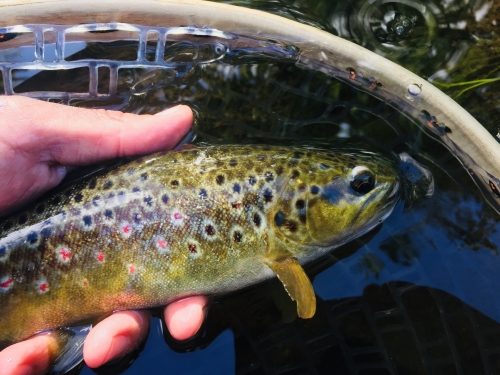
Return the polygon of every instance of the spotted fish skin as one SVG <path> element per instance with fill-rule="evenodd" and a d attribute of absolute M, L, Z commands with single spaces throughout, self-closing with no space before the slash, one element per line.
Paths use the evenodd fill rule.
<path fill-rule="evenodd" d="M 374 153 L 267 146 L 202 146 L 192 149 L 151 155 L 93 176 L 61 189 L 33 207 L 4 219 L 0 225 L 0 347 L 26 338 L 41 330 L 70 325 L 85 319 L 101 317 L 115 310 L 141 308 L 162 305 L 179 298 L 197 294 L 215 295 L 235 290 L 273 276 L 266 262 L 292 256 L 303 262 L 313 259 L 341 244 L 368 231 L 388 216 L 399 198 L 399 175 L 393 160 Z M 374 175 L 373 188 L 368 192 L 356 193 L 351 186 L 355 169 L 364 168 Z"/>

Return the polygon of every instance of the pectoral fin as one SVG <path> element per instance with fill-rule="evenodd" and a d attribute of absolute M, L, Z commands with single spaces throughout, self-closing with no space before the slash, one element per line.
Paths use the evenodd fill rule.
<path fill-rule="evenodd" d="M 304 319 L 312 318 L 314 316 L 316 309 L 316 299 L 314 291 L 310 281 L 297 259 L 291 257 L 282 260 L 268 261 L 267 263 L 283 284 L 285 288 L 292 300 L 296 301 L 297 305 L 297 312 L 299 316 Z"/>

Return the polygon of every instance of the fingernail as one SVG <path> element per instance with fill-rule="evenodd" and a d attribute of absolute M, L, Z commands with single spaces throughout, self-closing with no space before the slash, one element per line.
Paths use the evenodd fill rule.
<path fill-rule="evenodd" d="M 170 115 L 178 111 L 183 107 L 179 105 L 177 105 L 177 106 L 169 108 L 160 112 L 156 113 L 157 116 Z"/>
<path fill-rule="evenodd" d="M 113 337 L 110 349 L 104 361 L 106 363 L 112 360 L 122 357 L 133 349 L 134 345 L 130 341 L 128 337 L 121 335 Z"/>

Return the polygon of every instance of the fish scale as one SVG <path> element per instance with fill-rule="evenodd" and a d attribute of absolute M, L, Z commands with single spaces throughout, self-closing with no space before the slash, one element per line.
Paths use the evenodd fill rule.
<path fill-rule="evenodd" d="M 158 306 L 186 296 L 200 294 L 212 295 L 229 292 L 258 282 L 277 274 L 282 281 L 298 273 L 297 283 L 309 282 L 297 262 L 278 263 L 285 259 L 309 260 L 369 230 L 388 215 L 397 201 L 398 173 L 393 160 L 374 153 L 267 146 L 201 146 L 183 151 L 154 154 L 87 178 L 62 188 L 33 207 L 5 219 L 0 226 L 0 345 L 6 345 L 28 337 L 39 331 L 73 324 L 84 319 L 98 318 L 117 310 Z M 352 190 L 352 172 L 359 164 L 367 167 L 376 177 L 372 192 L 360 194 Z M 332 224 L 325 232 L 323 216 Z M 330 216 L 329 205 L 336 211 Z M 327 203 L 336 198 L 335 206 Z M 286 287 L 293 299 L 294 292 Z"/>

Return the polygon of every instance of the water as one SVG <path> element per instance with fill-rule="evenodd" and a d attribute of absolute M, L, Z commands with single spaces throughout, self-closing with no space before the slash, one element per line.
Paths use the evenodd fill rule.
<path fill-rule="evenodd" d="M 500 61 L 499 47 L 500 41 L 498 30 L 500 26 L 500 3 L 496 1 L 476 0 L 397 0 L 393 1 L 371 0 L 341 0 L 337 1 L 277 0 L 266 1 L 252 0 L 216 0 L 216 2 L 228 3 L 263 10 L 320 28 L 361 45 L 401 65 L 422 77 L 428 79 L 452 97 L 469 112 L 495 136 L 500 132 L 500 125 L 498 121 L 500 83 L 496 80 L 499 76 L 498 68 Z M 403 28 L 402 33 L 397 31 L 398 26 Z M 404 19 L 409 25 L 403 27 Z"/>
<path fill-rule="evenodd" d="M 287 62 L 286 55 L 295 52 L 288 46 L 272 45 L 257 51 L 242 51 L 221 61 L 215 45 L 196 39 L 168 46 L 185 66 L 174 74 L 149 67 L 133 67 L 121 70 L 117 76 L 117 91 L 126 95 L 96 100 L 72 99 L 71 104 L 92 107 L 96 105 L 138 113 L 154 113 L 168 105 L 187 102 L 197 113 L 197 138 L 193 141 L 292 143 L 298 141 L 368 143 L 387 152 L 407 152 L 432 171 L 435 179 L 435 195 L 400 205 L 381 227 L 306 267 L 318 297 L 318 311 L 312 320 L 292 319 L 291 304 L 279 282 L 273 280 L 237 293 L 215 299 L 201 334 L 188 343 L 175 343 L 162 329 L 159 320 L 153 321 L 149 337 L 141 353 L 134 353 L 118 363 L 101 369 L 97 373 L 145 374 L 149 373 L 216 374 L 500 374 L 500 300 L 498 296 L 500 260 L 498 253 L 500 217 L 486 201 L 466 171 L 445 148 L 415 126 L 415 122 L 374 97 L 344 82 L 309 68 Z M 427 3 L 424 11 L 413 3 L 342 2 L 266 2 L 244 2 L 303 21 L 355 41 L 392 59 L 425 77 L 453 77 L 475 44 L 470 41 L 471 31 L 460 27 L 462 19 L 473 24 L 482 5 L 463 2 Z M 20 75 L 14 92 L 29 92 L 38 90 L 84 92 L 88 85 L 88 70 L 44 72 L 29 77 Z M 128 42 L 80 45 L 69 59 L 119 57 L 131 61 L 138 45 Z M 499 106 L 485 108 L 473 112 L 493 135 L 497 131 L 494 119 Z M 499 94 L 492 83 L 468 92 L 465 105 Z M 113 73 L 104 70 L 97 91 L 105 96 Z M 484 73 L 470 70 L 463 75 L 478 80 Z M 147 52 L 153 60 L 156 45 L 150 42 Z M 92 370 L 83 367 L 81 374 L 93 374 Z M 201 58 L 208 64 L 190 63 Z"/>

